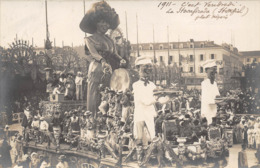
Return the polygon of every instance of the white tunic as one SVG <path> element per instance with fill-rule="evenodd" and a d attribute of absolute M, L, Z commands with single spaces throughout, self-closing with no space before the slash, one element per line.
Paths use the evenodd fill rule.
<path fill-rule="evenodd" d="M 205 79 L 201 84 L 201 115 L 207 118 L 208 124 L 211 124 L 212 122 L 212 117 L 215 117 L 217 112 L 217 105 L 215 104 L 215 100 L 216 96 L 219 96 L 220 94 L 218 89 L 217 84 L 214 80 L 214 82 L 215 83 L 211 84 L 210 79 Z"/>
<path fill-rule="evenodd" d="M 134 135 L 136 135 L 136 122 L 143 121 L 146 123 L 150 136 L 150 137 L 152 140 L 155 136 L 155 129 L 154 118 L 156 115 L 157 114 L 155 110 L 154 104 L 156 101 L 154 95 L 153 97 L 153 92 L 155 88 L 156 90 L 156 86 L 153 82 L 149 81 L 149 85 L 148 83 L 145 87 L 144 82 L 144 81 L 139 80 L 133 84 L 134 101 L 135 105 L 134 114 Z"/>

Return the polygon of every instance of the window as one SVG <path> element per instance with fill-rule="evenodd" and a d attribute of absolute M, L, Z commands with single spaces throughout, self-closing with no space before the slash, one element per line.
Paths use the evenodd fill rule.
<path fill-rule="evenodd" d="M 229 71 L 227 69 L 226 74 L 227 75 L 229 75 Z"/>
<path fill-rule="evenodd" d="M 211 59 L 215 59 L 215 55 L 213 54 L 211 54 Z"/>
<path fill-rule="evenodd" d="M 193 72 L 193 67 L 190 67 L 190 71 L 188 72 Z"/>
<path fill-rule="evenodd" d="M 203 67 L 200 67 L 200 73 L 203 73 Z"/>
<path fill-rule="evenodd" d="M 94 166 L 90 164 L 86 163 L 83 163 L 81 166 L 81 168 L 94 168 Z"/>
<path fill-rule="evenodd" d="M 163 60 L 163 56 L 160 56 L 160 62 L 164 61 Z"/>
<path fill-rule="evenodd" d="M 190 55 L 190 62 L 194 61 L 193 60 L 193 55 Z"/>
<path fill-rule="evenodd" d="M 151 50 L 153 50 L 153 46 L 151 44 L 149 48 Z"/>
<path fill-rule="evenodd" d="M 183 43 L 179 44 L 179 48 L 183 48 L 183 44 L 181 44 Z"/>
<path fill-rule="evenodd" d="M 183 67 L 182 68 L 181 66 L 180 71 L 183 72 Z"/>
<path fill-rule="evenodd" d="M 171 64 L 173 60 L 173 56 L 170 56 L 169 59 L 169 60 Z"/>
<path fill-rule="evenodd" d="M 247 58 L 247 62 L 250 62 L 250 58 Z"/>
<path fill-rule="evenodd" d="M 253 62 L 256 62 L 258 60 L 255 58 L 254 57 Z"/>
<path fill-rule="evenodd" d="M 142 50 L 142 46 L 139 46 L 139 50 Z"/>
<path fill-rule="evenodd" d="M 160 50 L 163 50 L 163 45 L 160 45 L 159 49 L 160 47 Z"/>
<path fill-rule="evenodd" d="M 203 56 L 204 58 L 203 54 L 200 54 L 200 61 L 203 61 L 204 60 Z"/>
<path fill-rule="evenodd" d="M 220 75 L 224 75 L 224 71 L 223 68 L 219 68 L 219 73 Z"/>
<path fill-rule="evenodd" d="M 190 48 L 194 48 L 194 44 L 190 44 Z"/>
<path fill-rule="evenodd" d="M 204 48 L 204 44 L 202 42 L 200 45 L 201 48 Z"/>

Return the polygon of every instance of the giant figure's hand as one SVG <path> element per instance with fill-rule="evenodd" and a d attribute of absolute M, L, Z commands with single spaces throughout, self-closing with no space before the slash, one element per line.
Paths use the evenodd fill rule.
<path fill-rule="evenodd" d="M 120 67 L 125 67 L 126 63 L 127 62 L 123 59 L 121 59 L 120 63 Z"/>
<path fill-rule="evenodd" d="M 104 72 L 110 72 L 108 73 L 112 74 L 112 69 L 111 65 L 102 60 L 101 62 L 102 66 Z"/>

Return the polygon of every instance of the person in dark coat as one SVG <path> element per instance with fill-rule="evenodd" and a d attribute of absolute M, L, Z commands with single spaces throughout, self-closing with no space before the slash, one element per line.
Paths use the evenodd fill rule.
<path fill-rule="evenodd" d="M 238 154 L 238 168 L 248 168 L 248 164 L 246 151 L 245 148 L 246 150 L 246 145 L 244 144 L 242 144 L 242 152 L 241 150 Z"/>
<path fill-rule="evenodd" d="M 10 154 L 11 147 L 7 142 L 6 138 L 4 138 L 1 146 L 0 147 L 0 162 L 3 168 L 13 167 L 12 166 L 12 162 Z"/>

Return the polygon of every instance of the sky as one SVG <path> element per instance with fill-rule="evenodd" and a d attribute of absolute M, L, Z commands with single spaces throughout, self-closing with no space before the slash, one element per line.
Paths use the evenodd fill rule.
<path fill-rule="evenodd" d="M 232 44 L 240 51 L 247 51 L 260 50 L 260 1 L 253 0 L 247 1 L 197 1 L 193 0 L 181 1 L 132 1 L 107 0 L 109 4 L 119 15 L 121 24 L 118 26 L 126 38 L 126 17 L 127 19 L 128 40 L 133 44 L 137 43 L 137 22 L 138 24 L 138 39 L 139 43 L 153 43 L 153 27 L 154 29 L 154 38 L 155 42 L 164 42 L 171 41 L 175 42 L 180 41 L 188 41 L 193 38 L 195 42 L 207 40 L 213 41 L 217 44 L 227 43 Z M 14 41 L 16 36 L 20 39 L 27 40 L 31 43 L 33 38 L 34 46 L 43 47 L 46 36 L 45 19 L 45 0 L 0 0 L 0 46 L 7 47 Z M 64 45 L 75 46 L 84 45 L 84 33 L 79 29 L 79 24 L 83 17 L 84 13 L 83 0 L 48 0 L 48 19 L 50 36 L 50 40 L 56 42 L 56 46 L 62 46 L 62 40 Z M 96 1 L 85 1 L 86 12 Z M 169 35 L 167 32 L 168 25 Z M 174 13 L 166 13 L 171 11 Z M 162 2 L 169 2 L 168 4 Z"/>

